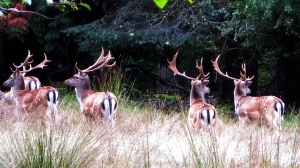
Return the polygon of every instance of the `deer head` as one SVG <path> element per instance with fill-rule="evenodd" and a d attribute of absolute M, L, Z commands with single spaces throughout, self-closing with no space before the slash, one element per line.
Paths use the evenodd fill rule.
<path fill-rule="evenodd" d="M 25 90 L 25 86 L 22 73 L 21 73 L 19 69 L 18 69 L 14 71 L 13 72 L 11 76 L 10 74 L 10 77 L 2 84 L 6 87 L 14 87 L 18 86 L 16 87 L 20 88 L 20 90 Z"/>
<path fill-rule="evenodd" d="M 14 63 L 16 70 L 11 69 L 13 73 L 12 74 L 9 78 L 9 79 L 4 82 L 4 86 L 9 87 L 18 87 L 15 89 L 21 90 L 25 90 L 25 88 L 24 75 L 28 72 L 33 71 L 31 70 L 42 68 L 42 69 L 48 65 L 45 64 L 51 61 L 49 59 L 48 61 L 46 54 L 44 54 L 45 58 L 41 63 L 33 67 L 32 66 L 31 64 L 33 61 L 34 60 L 30 61 L 29 60 L 32 56 L 31 54 L 30 56 L 30 51 L 28 51 L 28 55 L 24 62 L 17 66 Z M 26 66 L 29 66 L 29 69 L 26 69 Z M 23 67 L 23 70 L 19 70 L 22 69 Z"/>
<path fill-rule="evenodd" d="M 174 75 L 178 75 L 186 78 L 191 80 L 191 85 L 190 100 L 190 104 L 191 104 L 195 101 L 205 101 L 204 97 L 204 93 L 205 94 L 210 92 L 210 89 L 206 86 L 209 82 L 208 77 L 209 79 L 209 73 L 205 74 L 203 71 L 202 60 L 204 59 L 202 58 L 199 66 L 197 60 L 196 63 L 196 67 L 199 71 L 200 74 L 195 78 L 187 76 L 185 73 L 186 72 L 180 73 L 177 69 L 176 65 L 176 61 L 178 54 L 178 50 L 175 55 L 173 57 L 172 61 L 167 60 L 169 65 L 169 67 L 174 73 Z"/>
<path fill-rule="evenodd" d="M 240 73 L 240 79 L 235 78 L 231 77 L 226 73 L 224 74 L 220 69 L 218 65 L 218 59 L 220 58 L 220 54 L 213 63 L 213 60 L 212 62 L 215 69 L 220 75 L 235 81 L 234 82 L 235 86 L 234 92 L 234 96 L 235 112 L 238 116 L 240 125 L 244 125 L 247 120 L 255 120 L 261 123 L 264 119 L 270 127 L 271 126 L 276 130 L 278 134 L 281 128 L 281 123 L 283 119 L 284 109 L 284 102 L 280 99 L 274 96 L 260 96 L 258 97 L 246 96 L 250 91 L 249 86 L 252 82 L 253 76 L 251 78 L 246 76 L 246 65 L 242 63 L 242 70 Z"/>
<path fill-rule="evenodd" d="M 108 56 L 104 56 L 104 51 L 102 47 L 102 52 L 97 60 L 94 64 L 83 70 L 82 70 L 77 67 L 77 62 L 75 65 L 76 70 L 79 72 L 69 79 L 65 80 L 65 84 L 71 86 L 75 87 L 76 97 L 80 105 L 81 110 L 84 115 L 89 119 L 99 119 L 103 121 L 107 121 L 113 125 L 114 125 L 116 117 L 116 113 L 118 106 L 118 102 L 116 97 L 113 93 L 109 92 L 98 92 L 90 90 L 89 78 L 87 73 L 103 68 L 110 68 L 115 65 L 116 61 L 112 64 L 108 64 L 111 59 L 113 59 L 109 51 Z"/>
<path fill-rule="evenodd" d="M 203 70 L 202 62 L 203 58 L 201 59 L 200 64 L 200 66 L 196 60 L 196 67 L 199 71 L 199 75 L 195 78 L 187 76 L 184 72 L 182 73 L 181 73 L 177 70 L 176 63 L 178 52 L 173 56 L 172 62 L 168 60 L 169 67 L 174 73 L 174 75 L 178 75 L 186 78 L 191 80 L 190 102 L 190 106 L 189 110 L 188 119 L 189 123 L 194 129 L 196 132 L 199 128 L 207 131 L 211 131 L 213 127 L 214 128 L 216 127 L 218 118 L 216 109 L 210 104 L 206 103 L 204 96 L 205 94 L 210 92 L 210 90 L 207 86 L 208 83 L 209 73 L 205 74 Z"/>
<path fill-rule="evenodd" d="M 56 111 L 56 107 L 58 102 L 59 96 L 59 92 L 55 88 L 48 86 L 41 87 L 37 89 L 25 91 L 25 84 L 23 75 L 27 72 L 36 69 L 45 67 L 48 61 L 46 55 L 44 60 L 36 66 L 32 67 L 32 61 L 28 61 L 31 57 L 30 52 L 24 62 L 17 66 L 15 65 L 16 70 L 12 69 L 13 73 L 3 84 L 7 87 L 11 87 L 12 98 L 15 102 L 20 113 L 29 113 L 36 112 L 39 116 L 43 117 L 49 117 L 53 116 Z M 26 66 L 29 66 L 29 69 L 26 69 Z"/>
<path fill-rule="evenodd" d="M 245 96 L 250 93 L 251 93 L 251 89 L 250 91 L 249 86 L 252 82 L 252 80 L 254 77 L 253 75 L 251 78 L 246 76 L 246 65 L 244 64 L 242 64 L 242 71 L 240 71 L 240 76 L 242 76 L 238 79 L 233 77 L 230 77 L 227 73 L 226 71 L 225 75 L 220 69 L 218 65 L 218 59 L 220 58 L 220 54 L 213 63 L 213 60 L 212 62 L 214 67 L 218 74 L 234 81 L 235 89 L 234 93 L 238 96 Z"/>
<path fill-rule="evenodd" d="M 82 70 L 78 68 L 77 63 L 75 65 L 76 70 L 77 68 L 78 73 L 73 76 L 65 81 L 65 84 L 75 87 L 81 88 L 84 89 L 90 89 L 89 78 L 88 74 L 86 73 L 90 72 L 103 68 L 110 68 L 114 66 L 116 62 L 113 62 L 115 63 L 108 65 L 109 61 L 113 59 L 113 58 L 110 53 L 110 50 L 107 56 L 104 56 L 104 50 L 102 47 L 102 51 L 101 54 L 95 63 L 87 68 Z"/>

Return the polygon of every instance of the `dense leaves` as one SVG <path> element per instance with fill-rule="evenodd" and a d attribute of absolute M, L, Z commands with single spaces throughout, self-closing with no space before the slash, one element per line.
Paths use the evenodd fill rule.
<path fill-rule="evenodd" d="M 256 75 L 258 79 L 258 87 L 257 94 L 272 94 L 284 97 L 291 101 L 295 100 L 296 94 L 300 93 L 297 88 L 298 82 L 290 78 L 289 76 L 296 76 L 299 71 L 296 67 L 293 66 L 295 62 L 299 62 L 299 56 L 298 52 L 299 48 L 298 38 L 299 40 L 300 6 L 297 0 L 276 0 L 272 1 L 254 0 L 247 1 L 247 2 L 239 0 L 226 7 L 234 8 L 233 11 L 227 9 L 224 19 L 226 20 L 217 27 L 226 42 L 227 51 L 234 48 L 239 57 L 246 58 L 245 62 L 251 63 L 251 61 L 257 62 L 255 67 L 258 71 Z M 296 97 L 296 102 L 299 101 Z M 294 67 L 292 69 L 288 67 Z"/>
<path fill-rule="evenodd" d="M 187 1 L 175 0 L 106 0 L 102 1 L 96 0 L 88 1 L 66 1 L 47 6 L 45 1 L 32 1 L 31 7 L 26 10 L 37 11 L 46 17 L 33 14 L 28 18 L 18 14 L 12 28 L 3 24 L 6 31 L 2 33 L 1 37 L 12 37 L 11 32 L 18 37 L 18 41 L 23 40 L 26 45 L 28 40 L 36 42 L 40 46 L 38 53 L 47 52 L 53 61 L 49 68 L 54 70 L 50 79 L 62 80 L 73 73 L 74 62 L 81 62 L 80 66 L 85 67 L 99 55 L 101 46 L 105 47 L 106 53 L 109 49 L 128 77 L 126 82 L 130 85 L 135 80 L 135 86 L 140 92 L 165 93 L 171 90 L 177 93 L 180 91 L 182 95 L 187 95 L 190 87 L 189 81 L 182 79 L 175 81 L 167 66 L 166 60 L 171 58 L 179 49 L 178 68 L 191 76 L 198 76 L 194 61 L 204 57 L 205 72 L 213 72 L 210 60 L 215 58 L 218 54 L 222 55 L 220 62 L 223 69 L 238 78 L 242 63 L 247 63 L 247 73 L 255 76 L 252 86 L 252 95 L 260 95 L 271 94 L 281 97 L 289 103 L 299 103 L 300 84 L 295 78 L 300 72 L 297 66 L 300 62 L 299 51 L 299 27 L 300 5 L 297 0 L 275 0 L 271 1 L 257 0 L 246 1 L 242 0 Z M 215 73 L 211 73 L 210 89 L 223 99 L 232 98 L 233 83 L 218 77 Z M 15 51 L 6 51 L 6 46 L 16 44 L 11 42 L 9 38 L 2 38 L 6 39 L 0 44 L 0 55 L 2 47 L 5 55 Z M 8 17 L 8 14 L 15 15 L 12 11 L 0 10 L 3 14 L 2 18 Z M 8 8 L 7 1 L 1 1 L 0 5 Z M 33 46 L 24 45 L 24 53 Z M 27 38 L 27 34 L 35 34 Z M 58 71 L 64 75 L 57 75 Z"/>

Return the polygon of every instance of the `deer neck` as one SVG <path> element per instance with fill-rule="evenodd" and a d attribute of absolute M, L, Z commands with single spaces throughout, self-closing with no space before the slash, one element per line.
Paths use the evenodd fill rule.
<path fill-rule="evenodd" d="M 90 86 L 91 85 L 87 84 L 86 85 L 75 87 L 76 97 L 79 102 L 82 102 L 83 100 L 86 96 L 91 90 Z"/>
<path fill-rule="evenodd" d="M 238 84 L 235 86 L 234 93 L 234 102 L 236 107 L 238 103 L 241 98 L 246 96 L 246 94 L 243 90 L 241 86 Z"/>
<path fill-rule="evenodd" d="M 25 85 L 24 80 L 22 76 L 21 76 L 17 78 L 16 78 L 14 83 L 13 86 L 12 88 L 11 86 L 11 90 L 14 92 L 12 93 L 20 93 L 20 91 L 24 91 L 25 89 Z"/>
<path fill-rule="evenodd" d="M 13 87 L 11 87 L 12 95 L 14 100 L 18 105 L 18 99 L 25 90 L 25 85 L 24 80 L 22 76 L 20 76 L 16 78 L 14 82 Z"/>
<path fill-rule="evenodd" d="M 75 87 L 76 96 L 78 103 L 79 101 L 81 111 L 83 111 L 84 105 L 83 106 L 84 99 L 88 96 L 91 91 L 90 85 L 88 82 L 88 84 L 81 86 L 79 86 Z"/>
<path fill-rule="evenodd" d="M 205 98 L 203 93 L 202 93 L 193 86 L 192 86 L 190 94 L 190 107 L 193 103 L 198 102 L 205 102 Z"/>

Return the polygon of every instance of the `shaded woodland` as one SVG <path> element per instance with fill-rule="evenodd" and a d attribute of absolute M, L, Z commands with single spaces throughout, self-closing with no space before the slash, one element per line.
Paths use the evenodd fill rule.
<path fill-rule="evenodd" d="M 194 0 L 192 4 L 181 0 L 170 0 L 164 8 L 160 9 L 150 0 L 94 0 L 76 1 L 72 4 L 57 1 L 52 4 L 48 4 L 41 0 L 32 0 L 31 5 L 17 1 L 8 1 L 0 2 L 2 15 L 0 20 L 0 83 L 7 79 L 11 73 L 10 67 L 14 63 L 19 64 L 27 55 L 29 49 L 34 56 L 34 61 L 39 62 L 43 59 L 44 52 L 52 61 L 45 70 L 37 70 L 28 75 L 38 76 L 44 85 L 54 85 L 58 87 L 66 87 L 62 82 L 75 73 L 74 66 L 77 61 L 82 68 L 89 66 L 99 55 L 103 46 L 106 53 L 110 50 L 123 74 L 124 88 L 134 85 L 130 95 L 134 100 L 146 95 L 178 95 L 185 100 L 189 97 L 190 81 L 179 77 L 174 77 L 168 67 L 167 59 L 171 60 L 175 53 L 179 51 L 177 63 L 179 70 L 191 76 L 197 76 L 198 71 L 195 67 L 195 60 L 199 61 L 203 57 L 204 73 L 210 72 L 210 82 L 209 86 L 211 90 L 209 97 L 214 100 L 223 101 L 232 103 L 234 86 L 233 82 L 218 75 L 214 72 L 211 61 L 221 54 L 220 67 L 230 75 L 238 78 L 242 63 L 246 63 L 248 76 L 255 75 L 251 87 L 251 95 L 274 95 L 283 99 L 289 105 L 300 107 L 300 82 L 298 78 L 300 73 L 300 58 L 299 54 L 300 44 L 300 5 L 297 0 L 275 0 L 270 2 L 263 0 L 222 0 L 200 1 Z M 100 71 L 90 75 L 94 82 L 102 78 L 104 72 Z M 6 9 L 15 8 L 19 10 L 33 11 L 48 17 L 43 17 L 34 13 L 16 12 Z M 83 1 L 88 7 L 79 4 Z M 2 86 L 1 90 L 9 89 Z"/>

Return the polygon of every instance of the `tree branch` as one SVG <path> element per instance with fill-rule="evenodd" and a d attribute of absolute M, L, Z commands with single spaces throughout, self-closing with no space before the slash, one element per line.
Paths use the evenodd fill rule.
<path fill-rule="evenodd" d="M 47 19 L 53 19 L 53 20 L 61 17 L 69 13 L 70 12 L 77 11 L 75 10 L 71 10 L 66 12 L 61 15 L 51 18 L 53 17 L 50 17 L 46 16 L 37 12 L 30 11 L 24 10 L 19 10 L 15 8 L 11 8 L 5 9 L 7 8 L 0 7 L 0 10 L 5 11 L 7 11 L 19 13 L 29 13 L 38 15 Z"/>

